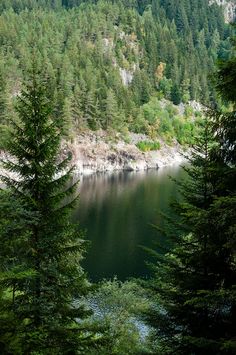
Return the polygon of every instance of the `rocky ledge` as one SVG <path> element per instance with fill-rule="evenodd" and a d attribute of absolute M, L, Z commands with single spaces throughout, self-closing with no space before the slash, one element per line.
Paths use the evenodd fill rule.
<path fill-rule="evenodd" d="M 138 171 L 150 169 L 156 169 L 166 165 L 179 164 L 184 160 L 182 147 L 177 142 L 171 146 L 168 145 L 159 139 L 161 149 L 153 151 L 142 152 L 137 148 L 136 144 L 141 141 L 150 141 L 150 138 L 141 134 L 129 134 L 125 141 L 120 134 L 112 135 L 112 137 L 102 130 L 95 133 L 87 132 L 76 137 L 72 142 L 63 144 L 62 156 L 66 156 L 69 151 L 72 155 L 72 162 L 76 169 L 76 174 L 81 175 L 86 175 L 98 172 L 108 172 L 120 170 L 133 171 Z"/>

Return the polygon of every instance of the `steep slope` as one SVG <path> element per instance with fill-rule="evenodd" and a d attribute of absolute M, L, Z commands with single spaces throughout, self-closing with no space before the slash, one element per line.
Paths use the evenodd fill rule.
<path fill-rule="evenodd" d="M 125 0 L 111 1 L 107 0 L 91 1 L 72 0 L 68 1 L 40 0 L 2 0 L 0 6 L 1 17 L 0 22 L 0 85 L 3 89 L 1 96 L 0 115 L 4 124 L 4 118 L 9 111 L 9 104 L 20 91 L 22 78 L 32 64 L 32 54 L 43 67 L 51 82 L 51 95 L 55 101 L 55 116 L 64 118 L 66 129 L 72 136 L 77 131 L 89 128 L 93 130 L 99 129 L 140 132 L 155 136 L 160 135 L 172 139 L 177 129 L 174 125 L 179 126 L 180 140 L 186 136 L 185 123 L 177 114 L 173 115 L 166 110 L 161 110 L 155 100 L 165 98 L 176 104 L 196 100 L 208 104 L 216 99 L 207 76 L 213 69 L 217 57 L 227 57 L 230 49 L 229 36 L 232 30 L 225 24 L 221 7 L 214 5 L 209 7 L 208 0 L 159 0 L 147 1 Z"/>

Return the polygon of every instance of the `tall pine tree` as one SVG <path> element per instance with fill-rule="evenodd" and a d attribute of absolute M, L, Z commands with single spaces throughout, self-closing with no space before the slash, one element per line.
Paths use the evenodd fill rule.
<path fill-rule="evenodd" d="M 18 98 L 17 111 L 19 118 L 19 123 L 12 122 L 13 126 L 11 137 L 7 147 L 11 159 L 3 163 L 4 167 L 10 174 L 5 174 L 2 178 L 7 187 L 11 201 L 16 201 L 19 212 L 16 219 L 12 211 L 4 221 L 1 236 L 0 267 L 2 288 L 8 296 L 6 313 L 0 315 L 11 315 L 16 322 L 1 337 L 7 348 L 6 353 L 33 354 L 70 354 L 85 353 L 94 342 L 94 334 L 92 330 L 86 329 L 80 320 L 90 314 L 80 301 L 80 297 L 85 294 L 88 284 L 80 264 L 83 250 L 83 241 L 77 227 L 70 222 L 70 212 L 76 200 L 76 193 L 77 183 L 72 183 L 72 176 L 73 168 L 68 168 L 69 157 L 65 159 L 59 156 L 61 129 L 61 123 L 54 117 L 52 101 L 52 97 L 48 91 L 47 80 L 42 79 L 42 74 L 34 64 L 26 86 Z M 1 208 L 4 214 L 9 206 L 2 204 Z M 74 299 L 78 299 L 75 307 Z M 19 225 L 14 226 L 17 220 Z"/>
<path fill-rule="evenodd" d="M 236 346 L 235 338 L 236 320 L 236 289 L 235 282 L 236 278 L 235 247 L 236 224 L 235 153 L 236 146 L 235 121 L 235 104 L 236 100 L 234 87 L 230 90 L 231 85 L 235 82 L 235 58 L 226 63 L 222 63 L 218 74 L 219 80 L 218 88 L 226 101 L 231 101 L 231 110 L 227 113 L 213 112 L 205 124 L 202 135 L 197 144 L 190 160 L 191 167 L 186 169 L 190 179 L 179 185 L 184 200 L 180 203 L 174 205 L 174 209 L 178 216 L 178 222 L 169 222 L 166 231 L 172 241 L 173 248 L 158 256 L 158 262 L 153 266 L 155 274 L 149 285 L 154 298 L 154 306 L 148 315 L 149 323 L 154 327 L 158 353 L 192 354 L 235 354 Z"/>

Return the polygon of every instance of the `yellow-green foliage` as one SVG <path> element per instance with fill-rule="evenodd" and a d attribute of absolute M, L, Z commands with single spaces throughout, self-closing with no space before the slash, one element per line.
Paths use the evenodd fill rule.
<path fill-rule="evenodd" d="M 136 144 L 136 145 L 140 150 L 144 152 L 151 151 L 159 150 L 160 148 L 160 142 L 156 141 L 157 142 L 145 141 L 141 141 Z"/>
<path fill-rule="evenodd" d="M 198 124 L 196 119 L 190 106 L 186 106 L 184 115 L 182 117 L 178 112 L 178 108 L 171 103 L 162 102 L 156 97 L 152 97 L 150 101 L 142 106 L 139 113 L 135 128 L 136 132 L 141 133 L 145 132 L 148 135 L 154 140 L 155 138 L 160 137 L 164 139 L 167 143 L 171 143 L 175 139 L 181 144 L 193 144 L 196 135 Z M 141 151 L 153 150 L 160 149 L 149 142 L 140 142 L 137 146 Z"/>

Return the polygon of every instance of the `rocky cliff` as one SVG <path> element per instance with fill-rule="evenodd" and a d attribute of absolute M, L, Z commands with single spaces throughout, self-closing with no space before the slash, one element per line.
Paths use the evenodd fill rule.
<path fill-rule="evenodd" d="M 145 135 L 130 133 L 128 138 L 124 140 L 121 134 L 114 134 L 112 139 L 106 132 L 101 130 L 100 131 L 81 134 L 74 139 L 73 142 L 65 143 L 61 154 L 66 157 L 69 151 L 72 156 L 72 164 L 76 166 L 76 175 L 86 175 L 98 172 L 108 172 L 121 170 L 134 171 L 141 171 L 149 169 L 156 169 L 166 165 L 178 164 L 184 159 L 181 153 L 183 152 L 183 148 L 177 143 L 172 146 L 170 146 L 161 141 L 161 149 L 153 151 L 142 152 L 137 148 L 136 144 L 141 141 L 144 141 L 148 139 Z"/>
<path fill-rule="evenodd" d="M 224 8 L 224 12 L 225 20 L 227 23 L 231 23 L 235 21 L 236 17 L 236 0 L 210 0 L 209 3 L 211 5 L 214 3 L 218 4 L 218 5 L 223 7 Z"/>

